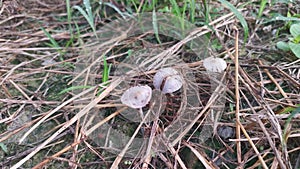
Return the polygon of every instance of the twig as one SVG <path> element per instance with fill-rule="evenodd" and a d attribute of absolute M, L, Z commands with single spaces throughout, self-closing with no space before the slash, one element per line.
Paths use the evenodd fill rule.
<path fill-rule="evenodd" d="M 239 85 L 239 63 L 238 59 L 239 55 L 238 50 L 239 52 L 238 44 L 239 32 L 237 28 L 236 27 L 234 28 L 236 32 L 235 39 L 235 88 L 236 106 L 236 110 L 235 108 L 236 115 L 235 113 L 236 119 L 236 138 L 239 139 L 241 138 L 240 133 L 240 127 L 238 124 L 238 122 L 240 122 L 239 106 L 240 104 Z M 242 160 L 241 146 L 241 142 L 239 141 L 236 142 L 237 146 L 237 158 L 239 165 L 241 164 Z"/>
<path fill-rule="evenodd" d="M 59 106 L 55 108 L 55 109 L 51 111 L 45 116 L 37 123 L 32 127 L 31 127 L 29 131 L 27 131 L 19 141 L 19 143 L 22 143 L 25 138 L 34 130 L 43 122 L 49 117 L 56 112 L 62 108 L 66 105 L 70 103 L 76 99 L 94 90 L 94 88 L 89 88 L 91 89 L 86 90 L 83 92 L 64 102 Z"/>
<path fill-rule="evenodd" d="M 240 122 L 241 121 L 237 121 L 237 123 L 240 127 L 240 129 L 241 129 L 243 133 L 246 137 L 248 140 L 248 141 L 252 147 L 259 159 L 261 163 L 263 168 L 265 169 L 269 169 L 268 168 L 264 160 L 255 146 L 247 132 L 243 126 Z"/>
<path fill-rule="evenodd" d="M 122 80 L 118 79 L 115 81 L 102 92 L 99 97 L 96 98 L 92 101 L 85 107 L 79 112 L 69 121 L 62 127 L 45 141 L 37 147 L 34 151 L 29 154 L 24 158 L 13 166 L 12 165 L 11 169 L 16 169 L 20 167 L 23 164 L 37 153 L 44 147 L 48 144 L 56 137 L 66 129 L 74 123 L 80 118 L 84 115 L 90 110 L 100 101 L 110 93 L 121 81 Z"/>
<path fill-rule="evenodd" d="M 286 167 L 283 162 L 279 153 L 275 146 L 275 143 L 272 141 L 270 136 L 261 120 L 261 118 L 260 120 L 257 116 L 256 119 L 256 120 L 266 136 L 267 140 L 268 140 L 269 144 L 274 152 L 276 159 L 277 157 L 277 161 L 279 164 L 281 169 L 286 169 Z"/>
<path fill-rule="evenodd" d="M 151 111 L 151 109 L 149 109 L 149 110 L 146 114 L 146 115 L 140 123 L 138 127 L 136 129 L 134 133 L 126 145 L 123 149 L 118 155 L 114 161 L 110 168 L 113 169 L 118 169 L 118 166 L 121 161 L 123 158 L 129 147 L 132 143 L 134 141 L 135 137 L 138 133 L 140 129 L 146 120 L 149 115 Z"/>
<path fill-rule="evenodd" d="M 85 132 L 83 136 L 81 136 L 81 139 L 77 141 L 66 147 L 60 151 L 51 156 L 52 158 L 57 157 L 66 152 L 73 147 L 79 144 L 84 140 L 95 130 L 102 125 L 110 120 L 116 116 L 126 108 L 123 108 L 113 113 L 101 121 Z M 51 158 L 47 158 L 49 159 L 46 159 L 42 162 L 35 166 L 33 169 L 37 169 L 42 167 L 46 164 L 51 160 Z"/>
<path fill-rule="evenodd" d="M 176 157 L 175 158 L 178 162 L 182 169 L 187 169 L 187 168 L 182 160 L 178 154 L 175 150 L 173 146 L 169 143 L 166 144 L 168 145 L 166 145 L 171 153 L 174 154 L 172 155 Z"/>
<path fill-rule="evenodd" d="M 264 69 L 264 71 L 276 86 L 284 98 L 286 99 L 287 103 L 289 103 L 290 105 L 294 104 L 288 99 L 288 97 L 284 91 L 281 87 L 277 82 L 275 79 L 270 73 L 267 69 Z M 260 65 L 263 65 L 262 61 L 260 60 L 258 61 Z"/>
<path fill-rule="evenodd" d="M 210 163 L 212 162 L 210 162 L 204 157 L 193 147 L 189 144 L 185 142 L 183 144 L 189 148 L 201 162 L 204 166 L 206 169 L 212 169 L 216 168 Z"/>
<path fill-rule="evenodd" d="M 145 159 L 142 166 L 142 169 L 148 169 L 148 165 L 150 164 L 152 155 L 151 154 L 152 147 L 155 136 L 156 130 L 157 132 L 158 125 L 158 123 L 157 125 L 159 115 L 156 115 L 156 118 L 153 124 L 151 131 L 150 137 L 148 142 L 148 146 L 146 152 Z M 158 112 L 160 112 L 159 110 Z"/>

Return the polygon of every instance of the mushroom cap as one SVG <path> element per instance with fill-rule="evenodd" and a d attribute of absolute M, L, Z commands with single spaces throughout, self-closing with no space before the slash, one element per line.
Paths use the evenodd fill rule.
<path fill-rule="evenodd" d="M 125 91 L 121 97 L 121 102 L 129 107 L 134 108 L 141 108 L 147 105 L 151 98 L 152 94 L 152 89 L 147 85 L 143 86 L 135 86 L 130 88 Z"/>
<path fill-rule="evenodd" d="M 215 72 L 220 73 L 224 71 L 226 69 L 227 65 L 224 59 L 220 58 L 210 57 L 206 58 L 205 58 L 203 62 L 203 66 L 205 67 L 207 71 L 211 72 Z"/>
<path fill-rule="evenodd" d="M 158 70 L 156 74 L 154 75 L 153 80 L 153 84 L 155 88 L 162 91 L 162 93 L 170 93 L 174 92 L 178 90 L 182 87 L 182 79 L 178 72 L 175 69 L 171 68 L 163 68 L 159 70 Z"/>

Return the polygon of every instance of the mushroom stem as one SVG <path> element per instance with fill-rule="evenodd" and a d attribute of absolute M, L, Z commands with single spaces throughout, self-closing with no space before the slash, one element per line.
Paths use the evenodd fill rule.
<path fill-rule="evenodd" d="M 211 86 L 210 93 L 211 91 L 211 96 L 209 101 L 208 102 L 212 101 L 214 102 L 210 108 L 210 115 L 211 117 L 206 118 L 207 122 L 205 123 L 213 123 L 213 128 L 206 126 L 205 125 L 200 134 L 201 136 L 203 132 L 203 135 L 201 141 L 204 141 L 213 134 L 213 135 L 216 134 L 218 125 L 219 125 L 218 121 L 223 111 L 225 103 L 225 99 L 223 96 L 225 91 L 223 86 L 222 83 L 225 77 L 224 76 L 224 72 L 227 66 L 226 61 L 220 58 L 210 57 L 205 59 L 204 58 L 203 65 L 206 70 L 206 72 L 209 78 Z M 218 95 L 218 97 L 214 96 Z M 215 100 L 210 100 L 213 99 Z"/>
<path fill-rule="evenodd" d="M 139 110 L 140 116 L 143 121 L 144 117 L 144 116 L 142 108 L 139 108 Z"/>

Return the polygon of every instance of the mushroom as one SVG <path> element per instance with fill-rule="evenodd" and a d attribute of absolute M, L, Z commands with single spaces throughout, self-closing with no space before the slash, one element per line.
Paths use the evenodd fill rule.
<path fill-rule="evenodd" d="M 129 107 L 136 109 L 139 109 L 140 114 L 141 118 L 145 117 L 143 115 L 142 108 L 146 106 L 149 102 L 151 98 L 152 94 L 152 89 L 147 85 L 143 85 L 145 86 L 135 86 L 130 88 L 125 91 L 121 97 L 121 102 Z"/>
<path fill-rule="evenodd" d="M 212 72 L 220 73 L 224 71 L 226 69 L 227 65 L 225 61 L 226 60 L 220 59 L 222 58 L 209 57 L 205 59 L 204 58 L 203 65 L 206 69 L 207 71 Z"/>
<path fill-rule="evenodd" d="M 204 58 L 203 65 L 206 70 L 211 83 L 211 91 L 212 95 L 220 95 L 224 94 L 224 90 L 220 90 L 223 89 L 217 86 L 221 85 L 222 80 L 222 75 L 227 66 L 226 61 L 221 58 L 209 57 L 205 59 Z M 211 116 L 212 114 L 211 120 L 214 121 L 213 128 L 213 133 L 215 134 L 217 131 L 218 122 L 218 118 L 222 112 L 224 107 L 225 103 L 224 97 L 220 96 L 222 97 L 218 97 L 218 100 L 214 102 L 211 108 Z M 213 97 L 209 98 L 212 99 Z"/>
<path fill-rule="evenodd" d="M 168 93 L 172 93 L 178 90 L 182 87 L 183 84 L 182 79 L 178 72 L 175 69 L 171 68 L 163 68 L 159 70 L 158 70 L 156 74 L 154 75 L 153 80 L 153 84 L 156 89 L 161 90 L 163 94 Z"/>

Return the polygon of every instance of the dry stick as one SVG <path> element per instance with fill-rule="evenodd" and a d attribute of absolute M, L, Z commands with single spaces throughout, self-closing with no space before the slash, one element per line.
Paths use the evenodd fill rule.
<path fill-rule="evenodd" d="M 39 60 L 48 56 L 43 56 L 43 57 L 36 59 L 31 60 L 26 62 L 23 62 L 13 67 L 8 73 L 2 80 L 0 83 L 0 86 L 4 83 L 13 72 L 20 67 L 24 66 L 28 64 Z"/>
<path fill-rule="evenodd" d="M 77 121 L 74 133 L 74 142 L 80 142 L 80 141 L 82 137 L 81 133 L 80 132 L 80 119 L 78 120 Z M 77 160 L 76 159 L 76 155 L 78 150 L 78 145 L 75 145 L 73 149 L 73 151 L 72 155 L 70 159 L 73 161 Z M 75 166 L 72 162 L 71 166 L 68 167 L 72 168 L 75 168 L 76 164 Z"/>
<path fill-rule="evenodd" d="M 240 128 L 237 122 L 240 122 L 239 107 L 240 102 L 239 87 L 239 63 L 238 59 L 239 55 L 238 51 L 239 51 L 238 43 L 239 33 L 238 29 L 235 26 L 234 28 L 236 32 L 235 37 L 235 73 L 235 88 L 236 106 L 235 112 L 236 120 L 236 138 L 239 139 L 241 138 L 240 133 Z M 241 148 L 241 142 L 239 141 L 236 142 L 237 146 L 237 156 L 238 164 L 240 165 L 242 161 L 241 155 L 242 157 Z"/>
<path fill-rule="evenodd" d="M 278 151 L 275 146 L 275 143 L 272 141 L 270 136 L 261 120 L 258 116 L 255 116 L 256 121 L 258 122 L 260 126 L 263 131 L 264 135 L 265 134 L 268 141 L 271 147 L 274 152 L 277 159 L 277 162 L 278 160 L 281 167 L 281 169 L 284 169 L 285 167 L 281 159 Z M 253 114 L 257 114 L 257 113 L 253 108 L 251 105 L 250 101 L 247 98 L 243 92 L 240 93 L 243 95 L 243 96 L 245 100 L 250 107 L 250 108 L 253 113 Z M 274 160 L 276 160 L 275 158 Z"/>
<path fill-rule="evenodd" d="M 19 132 L 26 128 L 31 126 L 36 122 L 39 120 L 40 120 L 40 118 L 36 118 L 38 119 L 35 119 L 27 123 L 21 127 L 10 132 L 7 133 L 10 133 L 4 136 L 1 136 L 0 138 L 0 142 L 2 142 L 8 139 L 14 135 L 15 135 Z M 21 106 L 22 110 L 24 108 L 23 105 Z"/>
<path fill-rule="evenodd" d="M 18 110 L 14 112 L 11 116 L 8 117 L 10 118 L 7 118 L 0 120 L 0 124 L 13 119 L 20 111 L 22 111 L 25 106 L 27 101 L 23 102 L 24 101 L 16 101 L 18 102 L 14 102 L 16 103 L 20 104 L 18 103 L 22 102 L 22 104 Z M 46 81 L 48 76 L 49 76 L 49 74 L 48 72 L 43 81 L 36 90 L 35 93 L 39 91 L 42 87 Z M 32 101 L 32 100 L 34 96 L 31 96 L 29 100 L 33 102 L 32 104 L 34 104 L 35 101 Z M 7 101 L 7 99 L 0 99 L 0 102 L 5 101 Z M 39 111 L 39 106 L 38 109 Z"/>
<path fill-rule="evenodd" d="M 266 139 L 266 137 L 261 137 L 257 138 L 259 137 L 255 137 L 250 139 L 253 141 L 256 141 Z M 293 134 L 289 135 L 289 138 L 295 138 L 300 137 L 300 134 Z M 279 137 L 277 136 L 273 136 L 269 138 L 273 139 L 279 139 Z M 248 139 L 243 139 L 243 138 L 238 141 L 248 141 Z M 229 139 L 229 141 L 237 141 L 237 139 Z M 298 118 L 300 118 L 299 116 Z"/>
<path fill-rule="evenodd" d="M 189 143 L 184 142 L 183 144 L 189 148 L 201 162 L 205 167 L 207 169 L 211 169 L 215 168 L 211 163 L 207 161 L 207 159 L 200 154 L 195 148 L 188 144 Z"/>
<path fill-rule="evenodd" d="M 281 102 L 281 101 L 268 98 L 265 98 L 266 101 L 268 101 L 278 104 L 284 105 L 290 107 L 296 108 L 299 106 L 292 104 L 293 105 L 283 102 Z M 278 115 L 276 112 L 276 117 Z"/>
<path fill-rule="evenodd" d="M 236 51 L 235 56 L 232 55 L 226 45 L 220 40 L 220 41 L 230 57 L 235 63 L 235 72 L 236 92 L 235 90 L 236 96 L 236 122 L 240 122 L 239 109 L 239 98 L 238 81 L 239 72 L 243 76 L 248 83 L 248 84 L 247 88 L 251 89 L 251 88 L 253 89 L 254 87 L 244 71 L 243 70 L 238 63 L 238 30 L 235 26 L 236 33 L 235 42 L 235 47 Z M 239 138 L 237 142 L 237 154 L 238 162 L 241 163 L 241 146 L 240 148 L 241 143 L 239 142 L 240 138 L 240 127 L 238 126 L 236 126 L 236 137 Z M 217 30 L 216 33 L 216 34 L 220 39 L 220 37 Z M 251 87 L 248 86 L 250 85 Z"/>
<path fill-rule="evenodd" d="M 17 14 L 19 15 L 14 15 L 9 17 L 4 20 L 3 19 L 0 23 L 0 25 L 8 21 L 16 18 L 20 18 L 24 17 L 24 18 L 28 17 L 32 17 L 33 16 L 29 16 L 22 14 Z"/>
<path fill-rule="evenodd" d="M 96 98 L 92 101 L 85 107 L 79 112 L 62 127 L 50 137 L 36 148 L 34 151 L 29 154 L 24 158 L 13 166 L 12 165 L 11 169 L 16 169 L 20 167 L 23 164 L 37 153 L 42 149 L 56 137 L 62 132 L 74 123 L 80 118 L 83 116 L 90 110 L 100 101 L 108 95 L 121 81 L 120 79 L 117 79 L 112 83 Z M 90 91 L 89 89 L 88 91 Z"/>
<path fill-rule="evenodd" d="M 158 62 L 161 60 L 158 58 L 164 58 L 162 57 L 170 56 L 174 53 L 184 44 L 207 33 L 213 31 L 209 29 L 208 26 L 202 26 L 204 27 L 197 28 L 191 32 L 188 36 L 171 47 L 169 49 L 165 50 L 156 56 L 155 56 L 143 63 L 145 65 L 140 65 L 142 66 L 152 63 L 152 64 L 147 67 L 150 69 L 155 69 L 155 68 L 160 66 L 162 64 Z M 221 26 L 227 25 L 234 22 L 234 20 L 231 20 L 225 23 L 219 23 L 218 25 L 217 23 L 222 21 L 226 19 L 227 18 L 231 18 L 229 17 L 233 16 L 233 13 L 229 13 L 229 14 L 223 16 L 215 20 L 208 24 L 211 26 L 215 24 L 217 24 L 215 27 L 218 28 L 223 27 Z"/>
<path fill-rule="evenodd" d="M 33 169 L 39 169 L 43 167 L 45 165 L 50 161 L 53 159 L 54 159 L 70 149 L 75 146 L 81 143 L 85 138 L 81 138 L 83 139 L 76 141 L 78 142 L 74 142 L 70 145 L 66 147 L 60 151 L 56 153 L 49 158 L 46 159 L 32 168 Z"/>
<path fill-rule="evenodd" d="M 173 154 L 174 157 L 175 155 L 176 162 L 177 160 L 182 169 L 187 169 L 187 168 L 182 160 L 174 148 L 170 143 L 166 143 L 168 144 L 166 145 L 171 153 Z"/>
<path fill-rule="evenodd" d="M 27 131 L 19 141 L 19 143 L 22 143 L 25 138 L 35 129 L 43 122 L 49 117 L 56 112 L 62 108 L 66 105 L 70 103 L 76 99 L 88 93 L 93 90 L 95 89 L 93 88 L 89 88 L 91 89 L 86 90 L 83 92 L 68 100 L 64 102 L 59 106 L 55 108 L 55 109 L 51 111 L 46 115 L 37 123 L 31 128 Z"/>
<path fill-rule="evenodd" d="M 159 115 L 156 115 L 156 118 L 154 122 L 152 127 L 150 136 L 147 149 L 146 152 L 145 159 L 142 166 L 142 169 L 146 169 L 148 168 L 148 164 L 150 164 L 151 160 L 151 151 L 153 143 L 155 136 L 156 131 L 157 131 L 158 126 L 157 122 L 158 124 L 158 119 Z M 158 112 L 160 112 L 159 110 Z"/>
<path fill-rule="evenodd" d="M 30 97 L 15 83 L 13 82 L 15 81 L 9 80 L 10 83 L 13 84 L 14 87 L 25 97 L 28 101 L 32 101 L 33 96 L 31 97 Z M 37 109 L 40 110 L 38 106 L 35 104 L 32 105 Z"/>
<path fill-rule="evenodd" d="M 106 54 L 113 49 L 113 47 L 117 45 L 120 41 L 126 38 L 127 36 L 126 32 L 124 33 L 123 31 L 122 35 L 112 39 L 106 42 L 105 42 L 98 46 L 98 48 L 104 47 L 106 45 L 111 45 L 111 47 L 110 47 L 99 57 L 92 63 L 83 70 L 75 77 L 67 84 L 71 84 L 76 80 L 85 72 L 88 70 L 98 62 L 102 59 L 103 59 Z M 115 44 L 112 44 L 113 43 Z"/>
<path fill-rule="evenodd" d="M 212 102 L 218 98 L 218 95 L 213 95 L 215 96 L 211 96 L 211 98 L 204 108 L 202 110 L 193 120 L 194 121 L 191 121 L 189 125 L 185 128 L 183 132 L 181 132 L 179 136 L 171 143 L 169 144 L 172 146 L 173 146 L 179 142 L 189 131 L 198 120 L 211 106 L 214 102 Z"/>
<path fill-rule="evenodd" d="M 109 168 L 113 169 L 117 169 L 119 164 L 127 151 L 130 145 L 131 145 L 139 131 L 142 126 L 145 122 L 150 113 L 151 109 L 149 109 L 146 115 L 140 123 L 139 125 L 136 129 L 134 133 L 126 145 L 123 149 L 118 155 L 114 161 L 111 167 Z"/>
<path fill-rule="evenodd" d="M 124 107 L 119 110 L 111 114 L 95 125 L 89 129 L 85 132 L 85 135 L 88 136 L 95 130 L 101 126 L 105 123 L 107 122 L 119 114 L 126 109 L 128 108 L 126 107 Z"/>
<path fill-rule="evenodd" d="M 158 155 L 163 162 L 164 162 L 168 169 L 173 169 L 173 165 L 172 164 L 170 161 L 171 160 L 169 160 L 165 157 L 163 153 L 159 152 L 158 151 Z"/>
<path fill-rule="evenodd" d="M 101 121 L 85 132 L 83 136 L 82 136 L 80 140 L 78 140 L 70 145 L 66 147 L 60 151 L 51 156 L 51 158 L 48 158 L 43 161 L 37 165 L 33 167 L 33 169 L 37 169 L 42 167 L 46 164 L 52 159 L 59 156 L 64 153 L 71 149 L 73 147 L 79 144 L 88 136 L 95 130 L 99 127 L 101 126 L 116 116 L 121 112 L 127 108 L 125 107 L 111 114 L 107 117 L 105 118 Z"/>
<path fill-rule="evenodd" d="M 300 89 L 300 83 L 298 82 L 293 78 L 285 72 L 279 68 L 277 66 L 276 68 L 279 72 L 285 76 L 291 81 L 294 83 L 295 83 L 296 87 L 299 87 Z"/>
<path fill-rule="evenodd" d="M 289 100 L 287 95 L 281 87 L 277 82 L 273 76 L 272 76 L 268 70 L 269 69 L 264 69 L 264 71 L 268 76 L 271 80 L 276 86 L 282 95 L 286 100 L 289 104 L 293 105 L 293 103 Z M 260 60 L 258 60 L 259 64 L 262 65 L 263 65 L 262 61 Z"/>
<path fill-rule="evenodd" d="M 275 143 L 272 141 L 270 136 L 268 132 L 265 127 L 260 118 L 256 117 L 256 119 L 259 125 L 263 131 L 264 135 L 265 134 L 268 141 L 270 145 L 274 152 L 276 159 L 277 157 L 277 163 L 278 161 L 281 169 L 286 169 L 286 167 L 283 162 L 279 153 L 275 146 Z"/>
<path fill-rule="evenodd" d="M 10 104 L 28 104 L 39 105 L 39 106 L 43 104 L 47 105 L 51 105 L 55 104 L 53 105 L 60 103 L 57 101 L 48 101 L 40 100 L 34 101 L 36 100 L 31 100 L 33 97 L 31 98 L 30 96 L 30 100 L 19 100 L 5 99 L 0 99 L 0 102 Z"/>
<path fill-rule="evenodd" d="M 268 168 L 263 158 L 262 157 L 254 144 L 251 139 L 247 132 L 243 126 L 240 122 L 241 121 L 237 121 L 237 123 L 240 127 L 240 129 L 241 129 L 243 133 L 246 137 L 248 140 L 248 141 L 252 147 L 259 159 L 261 163 L 263 168 L 265 169 L 269 169 Z"/>
<path fill-rule="evenodd" d="M 15 82 L 9 79 L 9 82 L 22 94 L 27 100 L 31 100 L 29 96 L 15 83 L 13 83 Z M 35 105 L 34 105 L 35 107 L 37 106 Z"/>

